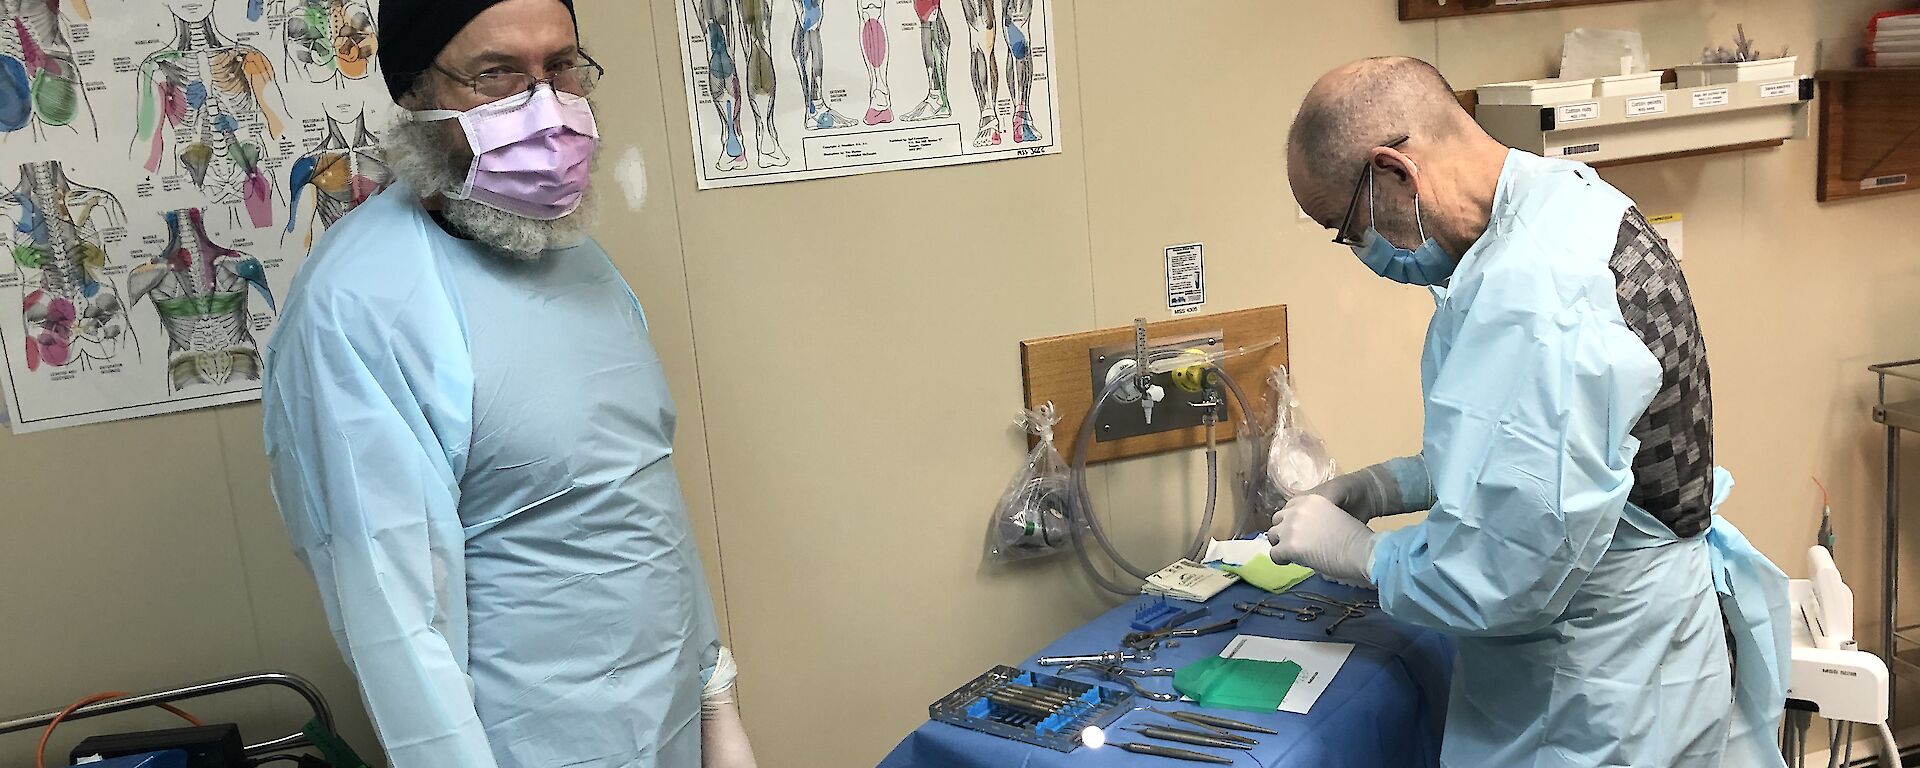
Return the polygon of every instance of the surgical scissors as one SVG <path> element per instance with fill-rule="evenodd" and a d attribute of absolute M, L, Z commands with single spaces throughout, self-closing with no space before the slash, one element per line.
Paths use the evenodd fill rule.
<path fill-rule="evenodd" d="M 1080 662 L 1061 667 L 1059 671 L 1062 675 L 1076 671 L 1088 671 L 1107 679 L 1128 685 L 1137 694 L 1155 702 L 1170 702 L 1178 699 L 1178 694 L 1157 692 L 1143 686 L 1136 678 L 1149 677 L 1169 677 L 1175 674 L 1175 669 L 1166 667 L 1160 667 L 1148 669 L 1133 669 L 1114 664 L 1106 664 L 1094 662 Z"/>

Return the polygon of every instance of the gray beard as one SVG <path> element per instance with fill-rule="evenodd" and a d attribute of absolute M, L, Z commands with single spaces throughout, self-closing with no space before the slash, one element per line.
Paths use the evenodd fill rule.
<path fill-rule="evenodd" d="M 549 250 L 569 248 L 585 242 L 596 219 L 597 196 L 589 186 L 577 210 L 554 221 L 533 219 L 493 208 L 475 201 L 444 197 L 441 212 L 446 223 L 461 234 L 509 257 L 524 260 L 538 259 Z M 418 122 L 403 113 L 396 124 L 381 138 L 385 157 L 395 176 L 423 196 L 463 188 L 471 162 L 457 139 L 451 141 L 443 122 Z"/>

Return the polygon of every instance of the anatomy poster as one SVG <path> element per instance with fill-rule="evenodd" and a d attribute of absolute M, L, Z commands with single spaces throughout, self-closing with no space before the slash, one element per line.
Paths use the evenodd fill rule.
<path fill-rule="evenodd" d="M 9 256 L 0 264 L 0 385 L 15 433 L 256 399 L 261 385 L 261 353 L 293 277 L 318 233 L 389 182 L 377 138 L 394 109 L 374 68 L 373 0 L 0 0 L 0 233 Z"/>
<path fill-rule="evenodd" d="M 1051 56 L 1053 31 L 1050 0 L 678 0 L 685 82 L 701 189 L 812 179 L 1058 153 L 1061 141 Z"/>

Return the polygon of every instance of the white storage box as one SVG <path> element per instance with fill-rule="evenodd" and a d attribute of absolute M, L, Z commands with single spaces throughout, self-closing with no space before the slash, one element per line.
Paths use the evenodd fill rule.
<path fill-rule="evenodd" d="M 1479 103 L 1497 105 L 1545 105 L 1592 98 L 1595 90 L 1595 82 L 1592 78 L 1567 80 L 1549 79 L 1493 84 L 1477 87 L 1476 92 Z"/>
<path fill-rule="evenodd" d="M 1678 87 L 1683 89 L 1743 82 L 1781 79 L 1795 76 L 1797 56 L 1789 56 L 1780 58 L 1721 64 L 1689 64 L 1674 67 Z"/>
<path fill-rule="evenodd" d="M 1603 77 L 1598 79 L 1596 85 L 1596 95 L 1602 97 L 1656 93 L 1661 90 L 1662 72 L 1655 71 L 1644 73 Z"/>

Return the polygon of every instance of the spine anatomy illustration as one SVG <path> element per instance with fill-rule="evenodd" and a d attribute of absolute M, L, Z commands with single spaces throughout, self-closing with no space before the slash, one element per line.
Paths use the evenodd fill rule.
<path fill-rule="evenodd" d="M 950 34 L 940 0 L 914 0 L 914 7 L 919 18 L 923 60 L 926 68 L 929 85 L 925 99 L 901 119 L 908 121 L 917 121 L 948 118 L 951 113 L 946 81 L 951 40 Z"/>
<path fill-rule="evenodd" d="M 237 223 L 242 210 L 254 228 L 272 227 L 278 189 L 262 160 L 283 133 L 281 117 L 269 100 L 281 100 L 271 61 L 257 49 L 221 38 L 209 16 L 194 20 L 176 18 L 176 37 L 169 47 L 153 53 L 141 63 L 138 76 L 139 104 L 134 146 L 136 154 L 142 142 L 147 142 L 146 171 L 157 172 L 171 144 L 176 170 L 183 168 L 212 203 L 228 207 Z"/>
<path fill-rule="evenodd" d="M 869 126 L 892 122 L 894 115 L 892 109 L 887 67 L 889 50 L 886 22 L 886 0 L 858 0 L 861 24 L 860 37 L 862 51 L 869 75 L 869 105 L 863 121 Z"/>
<path fill-rule="evenodd" d="M 76 59 L 61 28 L 60 0 L 0 0 L 0 132 L 11 133 L 31 126 L 37 139 L 47 127 L 70 127 L 84 112 L 91 131 L 98 136 Z M 84 5 L 74 9 L 84 14 Z"/>
<path fill-rule="evenodd" d="M 698 0 L 708 53 L 707 76 L 710 96 L 721 121 L 723 157 L 715 164 L 721 172 L 747 168 L 741 121 L 742 80 L 754 119 L 755 139 L 761 167 L 783 167 L 790 161 L 781 148 L 774 121 L 777 82 L 769 43 L 771 34 L 771 0 Z M 746 44 L 744 55 L 747 65 L 744 75 L 739 68 L 736 47 L 743 37 Z"/>
<path fill-rule="evenodd" d="M 796 8 L 796 20 L 793 41 L 793 54 L 802 82 L 802 91 L 806 106 L 805 127 L 810 130 L 852 127 L 859 122 L 833 110 L 827 105 L 824 88 L 824 58 L 821 40 L 821 26 L 824 21 L 824 0 L 794 0 Z"/>
<path fill-rule="evenodd" d="M 107 257 L 101 227 L 124 225 L 126 217 L 119 201 L 110 193 L 71 182 L 59 161 L 22 164 L 18 183 L 0 202 L 12 224 L 8 229 L 12 262 L 25 276 L 22 306 L 26 330 L 26 359 L 29 372 L 45 367 L 62 368 L 78 363 L 82 370 L 118 355 L 133 338 L 119 294 L 104 275 Z"/>
<path fill-rule="evenodd" d="M 288 68 L 299 70 L 309 82 L 343 85 L 345 80 L 359 80 L 368 76 L 377 51 L 377 39 L 373 14 L 365 0 L 276 0 L 276 7 L 271 16 L 275 29 L 282 34 L 286 47 Z"/>
<path fill-rule="evenodd" d="M 185 209 L 164 213 L 169 235 L 164 254 L 133 270 L 128 279 L 131 306 L 150 296 L 168 338 L 168 394 L 197 386 L 217 386 L 260 379 L 261 359 L 249 327 L 248 286 L 258 291 L 270 310 L 276 307 L 261 263 L 250 256 L 214 243 L 208 236 L 200 209 Z"/>
<path fill-rule="evenodd" d="M 367 128 L 363 111 L 346 126 L 327 116 L 327 134 L 316 147 L 295 162 L 290 175 L 291 198 L 286 233 L 294 232 L 300 213 L 300 201 L 304 190 L 311 185 L 313 191 L 315 222 L 309 225 L 306 246 L 311 247 L 315 232 L 330 227 L 347 213 L 387 186 L 392 181 L 392 173 L 378 144 L 378 137 Z"/>

